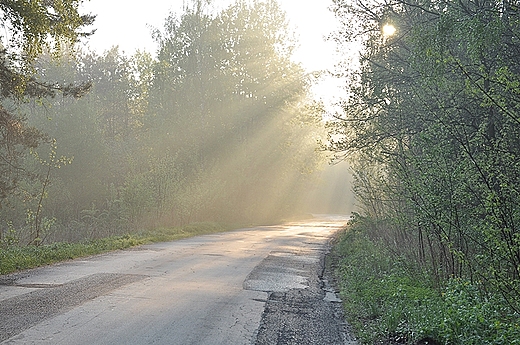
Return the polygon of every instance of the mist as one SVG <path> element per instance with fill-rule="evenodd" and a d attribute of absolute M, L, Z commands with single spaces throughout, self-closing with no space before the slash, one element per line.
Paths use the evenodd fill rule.
<path fill-rule="evenodd" d="M 312 81 L 305 70 L 290 58 L 296 42 L 291 39 L 283 11 L 274 3 L 235 3 L 217 14 L 206 14 L 201 8 L 187 9 L 180 15 L 171 14 L 166 20 L 164 28 L 153 33 L 159 47 L 155 56 L 140 51 L 130 56 L 123 54 L 116 46 L 100 55 L 88 50 L 71 50 L 57 61 L 45 53 L 36 61 L 37 78 L 43 81 L 68 81 L 92 83 L 90 91 L 81 98 L 58 97 L 29 102 L 22 107 L 29 124 L 47 134 L 48 141 L 25 157 L 25 168 L 32 175 L 20 183 L 17 192 L 9 197 L 0 211 L 8 226 L 29 239 L 31 224 L 38 221 L 47 241 L 72 241 L 126 233 L 150 228 L 177 226 L 197 222 L 215 222 L 231 224 L 252 224 L 267 223 L 318 213 L 349 213 L 353 207 L 347 168 L 343 165 L 330 167 L 326 153 L 319 149 L 319 142 L 326 139 L 326 131 L 323 125 L 324 106 L 314 99 L 310 90 Z"/>

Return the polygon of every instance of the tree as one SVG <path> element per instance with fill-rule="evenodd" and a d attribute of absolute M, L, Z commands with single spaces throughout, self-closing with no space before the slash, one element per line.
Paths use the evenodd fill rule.
<path fill-rule="evenodd" d="M 299 173 L 312 165 L 310 157 L 317 158 L 311 150 L 300 156 L 297 151 L 307 149 L 302 122 L 298 123 L 298 113 L 307 111 L 308 79 L 302 68 L 290 60 L 294 44 L 283 12 L 275 1 L 238 1 L 215 15 L 208 14 L 198 2 L 179 17 L 171 16 L 167 19 L 164 31 L 155 33 L 159 44 L 158 62 L 150 100 L 150 116 L 145 124 L 154 135 L 151 146 L 163 151 L 167 148 L 176 158 L 187 181 L 211 181 L 206 188 L 191 188 L 205 193 L 191 193 L 201 196 L 205 208 L 212 211 L 204 212 L 222 216 L 234 209 L 234 217 L 266 217 L 273 214 L 272 210 L 267 211 L 264 206 L 278 205 L 289 193 L 279 186 L 285 180 L 294 190 L 301 188 L 304 175 Z M 291 200 L 283 200 L 284 206 L 292 207 Z M 285 212 L 285 208 L 273 206 L 279 212 Z M 215 204 L 223 205 L 217 212 Z M 316 124 L 308 121 L 309 129 Z"/>
<path fill-rule="evenodd" d="M 345 110 L 331 127 L 331 149 L 355 160 L 357 184 L 361 199 L 375 212 L 368 214 L 380 224 L 373 234 L 398 253 L 403 253 L 436 274 L 439 283 L 450 277 L 460 277 L 483 282 L 482 289 L 499 291 L 516 311 L 520 308 L 516 302 L 520 294 L 520 241 L 520 178 L 517 165 L 520 160 L 520 102 L 519 93 L 520 71 L 517 55 L 520 48 L 520 15 L 516 1 L 439 1 L 355 2 L 351 4 L 337 0 L 334 9 L 345 24 L 344 36 L 336 37 L 340 43 L 360 36 L 364 43 L 360 71 L 352 73 L 348 99 L 343 105 Z M 397 29 L 393 36 L 384 36 L 380 29 L 389 23 Z"/>
<path fill-rule="evenodd" d="M 82 1 L 78 0 L 56 1 L 16 1 L 8 0 L 0 2 L 0 11 L 2 15 L 1 23 L 3 28 L 1 39 L 3 44 L 0 53 L 0 94 L 1 98 L 0 111 L 0 201 L 9 195 L 14 189 L 24 173 L 20 163 L 28 148 L 35 148 L 45 139 L 45 135 L 34 127 L 27 126 L 24 117 L 18 114 L 16 110 L 18 103 L 23 101 L 27 97 L 31 98 L 53 97 L 57 92 L 76 97 L 82 95 L 88 88 L 88 83 L 80 85 L 67 84 L 61 85 L 51 81 L 45 81 L 39 80 L 34 76 L 36 72 L 32 66 L 34 59 L 45 49 L 50 49 L 57 57 L 62 49 L 76 42 L 80 38 L 91 34 L 80 31 L 85 27 L 93 22 L 94 17 L 89 15 L 81 16 L 77 10 Z"/>
<path fill-rule="evenodd" d="M 157 60 L 142 52 L 126 57 L 114 47 L 101 55 L 80 51 L 73 54 L 62 54 L 57 62 L 46 51 L 34 61 L 35 80 L 72 80 L 93 82 L 89 93 L 80 99 L 60 97 L 33 100 L 20 109 L 31 115 L 25 124 L 37 127 L 57 141 L 56 157 L 74 158 L 71 165 L 52 171 L 52 184 L 24 180 L 17 191 L 21 192 L 4 201 L 10 205 L 0 211 L 2 219 L 10 219 L 11 229 L 19 229 L 17 236 L 25 243 L 27 209 L 38 210 L 38 219 L 53 219 L 53 227 L 45 241 L 58 240 L 71 241 L 128 232 L 156 226 L 175 226 L 198 221 L 264 221 L 291 214 L 304 198 L 293 197 L 298 192 L 307 191 L 320 157 L 314 152 L 320 128 L 321 106 L 308 99 L 308 78 L 302 68 L 291 60 L 292 42 L 288 33 L 283 13 L 274 1 L 238 1 L 219 13 L 208 14 L 203 1 L 193 1 L 181 15 L 168 17 L 163 31 L 155 34 L 159 44 Z M 24 164 L 28 171 L 36 171 L 38 162 L 27 158 Z M 50 171 L 41 165 L 40 175 Z M 41 147 L 38 151 L 41 158 L 46 156 Z M 38 193 L 45 190 L 45 199 Z M 38 201 L 46 203 L 40 208 Z"/>

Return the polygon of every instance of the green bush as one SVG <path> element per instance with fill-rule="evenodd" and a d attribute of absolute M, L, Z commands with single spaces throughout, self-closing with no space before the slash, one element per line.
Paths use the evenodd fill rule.
<path fill-rule="evenodd" d="M 506 303 L 498 294 L 486 293 L 475 283 L 459 279 L 449 279 L 439 289 L 428 273 L 413 268 L 413 263 L 407 262 L 369 239 L 359 224 L 342 234 L 334 248 L 332 256 L 348 322 L 353 326 L 354 332 L 362 344 L 389 344 L 393 341 L 402 344 L 414 344 L 421 339 L 428 338 L 434 339 L 440 344 L 460 345 L 505 344 L 520 344 L 520 334 L 519 315 L 511 312 Z"/>
<path fill-rule="evenodd" d="M 520 344 L 520 327 L 518 315 L 508 315 L 508 309 L 505 302 L 500 296 L 492 294 L 484 295 L 477 285 L 461 279 L 452 279 L 447 284 L 442 295 L 443 308 L 442 315 L 437 321 L 438 327 L 434 329 L 438 338 L 449 344 L 480 345 Z"/>

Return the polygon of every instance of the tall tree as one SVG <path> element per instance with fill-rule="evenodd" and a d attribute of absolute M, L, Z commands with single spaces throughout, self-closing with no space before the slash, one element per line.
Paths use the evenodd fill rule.
<path fill-rule="evenodd" d="M 291 156 L 289 140 L 294 138 L 286 132 L 298 111 L 297 104 L 302 105 L 307 96 L 308 82 L 302 68 L 290 60 L 294 43 L 289 32 L 284 14 L 275 1 L 238 1 L 216 15 L 210 15 L 196 6 L 179 17 L 171 16 L 166 22 L 165 31 L 157 34 L 159 49 L 157 69 L 150 105 L 154 116 L 150 126 L 157 126 L 161 147 L 177 153 L 178 159 L 187 162 L 186 171 L 187 176 L 192 175 L 202 166 L 207 171 L 214 169 L 213 184 L 223 186 L 227 193 L 218 192 L 225 200 L 224 204 L 237 203 L 236 207 L 244 207 L 249 204 L 252 210 L 257 206 L 270 204 L 268 194 L 281 194 L 276 182 L 284 176 L 284 171 L 295 156 Z M 229 162 L 226 167 L 216 165 L 222 161 Z"/>
<path fill-rule="evenodd" d="M 295 198 L 296 192 L 305 191 L 319 159 L 315 147 L 319 133 L 322 108 L 309 100 L 307 76 L 302 68 L 291 60 L 292 45 L 283 13 L 274 1 L 239 1 L 220 12 L 209 14 L 201 1 L 195 1 L 181 15 L 168 17 L 163 31 L 155 34 L 159 44 L 157 60 L 142 52 L 128 58 L 114 48 L 100 55 L 80 51 L 73 59 L 64 53 L 57 64 L 48 54 L 37 59 L 35 67 L 41 80 L 59 80 L 92 81 L 90 92 L 80 99 L 57 97 L 34 103 L 25 110 L 33 114 L 27 121 L 56 139 L 59 155 L 75 158 L 70 166 L 52 172 L 53 183 L 47 186 L 43 216 L 55 220 L 54 225 L 63 241 L 114 234 L 152 226 L 171 226 L 197 221 L 250 221 L 271 219 L 293 212 L 304 197 Z M 24 221 L 29 197 L 22 202 L 13 197 L 9 199 L 13 208 L 1 210 L 3 218 L 12 220 L 12 226 L 26 233 Z M 40 185 L 36 182 L 26 188 L 34 190 Z"/>
<path fill-rule="evenodd" d="M 520 132 L 519 63 L 515 55 L 520 47 L 520 19 L 517 1 L 468 1 L 356 2 L 350 4 L 337 0 L 333 10 L 344 20 L 346 36 L 337 36 L 340 42 L 360 37 L 364 43 L 359 72 L 352 72 L 348 99 L 331 132 L 331 149 L 355 159 L 358 192 L 374 217 L 385 223 L 374 234 L 410 257 L 430 266 L 440 279 L 456 276 L 482 280 L 486 288 L 501 291 L 515 309 L 520 291 L 519 267 L 520 261 L 520 202 L 518 164 L 520 157 L 519 136 Z M 386 36 L 382 30 L 385 25 L 392 25 L 397 29 L 394 35 Z"/>
<path fill-rule="evenodd" d="M 27 149 L 36 147 L 46 137 L 35 128 L 27 126 L 23 117 L 16 112 L 16 103 L 27 97 L 50 97 L 61 91 L 65 95 L 80 96 L 88 86 L 84 85 L 60 85 L 54 82 L 37 80 L 34 76 L 35 71 L 32 67 L 35 58 L 46 48 L 51 50 L 54 54 L 58 54 L 62 48 L 76 42 L 80 37 L 90 35 L 80 30 L 93 22 L 94 17 L 88 15 L 84 16 L 79 14 L 78 9 L 82 1 L 78 0 L 54 1 L 7 1 L 0 2 L 1 22 L 3 29 L 1 38 L 3 47 L 0 51 L 0 93 L 1 98 L 0 111 L 0 201 L 10 194 L 22 176 L 21 160 Z"/>

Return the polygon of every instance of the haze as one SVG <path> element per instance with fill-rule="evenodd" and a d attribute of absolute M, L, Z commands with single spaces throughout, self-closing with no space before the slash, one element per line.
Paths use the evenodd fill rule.
<path fill-rule="evenodd" d="M 38 78 L 44 81 L 70 81 L 92 83 L 90 91 L 79 99 L 57 97 L 24 105 L 30 124 L 48 134 L 51 145 L 42 145 L 25 163 L 43 178 L 25 186 L 26 194 L 13 196 L 9 201 L 12 206 L 2 211 L 13 227 L 21 229 L 35 217 L 39 218 L 45 241 L 70 241 L 114 235 L 142 229 L 183 225 L 195 222 L 214 222 L 230 224 L 266 223 L 317 213 L 349 213 L 351 206 L 349 177 L 345 166 L 329 167 L 329 159 L 318 143 L 326 139 L 327 134 L 323 124 L 324 106 L 312 91 L 314 79 L 308 73 L 314 68 L 323 69 L 328 58 L 317 39 L 319 30 L 307 35 L 302 22 L 311 21 L 310 15 L 327 12 L 326 3 L 309 2 L 308 7 L 296 2 L 240 2 L 197 8 L 197 2 L 150 2 L 145 6 L 129 6 L 127 2 L 92 2 L 85 3 L 90 11 L 98 14 L 97 31 L 89 41 L 93 44 L 79 48 L 75 57 L 65 55 L 57 62 L 45 54 L 37 61 Z M 290 53 L 297 42 L 292 40 L 291 27 L 284 23 L 284 9 L 288 9 L 288 19 L 300 28 L 302 40 L 299 58 Z M 29 242 L 35 233 L 29 226 L 26 231 L 17 232 L 24 242 Z M 312 29 L 331 27 L 328 20 L 313 22 Z M 157 28 L 154 40 L 145 22 Z M 300 54 L 312 50 L 313 54 Z"/>

